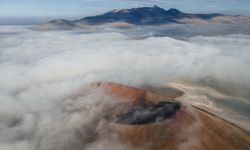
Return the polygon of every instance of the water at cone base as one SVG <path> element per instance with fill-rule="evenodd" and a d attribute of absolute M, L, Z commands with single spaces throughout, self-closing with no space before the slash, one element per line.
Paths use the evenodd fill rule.
<path fill-rule="evenodd" d="M 141 150 L 150 150 L 154 149 L 159 150 L 191 149 L 198 150 L 221 150 L 219 149 L 233 150 L 240 149 L 245 150 L 250 148 L 250 133 L 228 122 L 202 110 L 201 109 L 183 104 L 178 100 L 184 93 L 176 89 L 169 87 L 165 90 L 169 90 L 171 94 L 168 92 L 160 93 L 155 91 L 135 88 L 120 84 L 108 82 L 99 82 L 89 85 L 89 92 L 96 88 L 104 89 L 106 93 L 116 97 L 117 103 L 104 109 L 102 117 L 101 117 L 93 121 L 93 125 L 98 119 L 103 120 L 105 129 L 107 129 L 110 135 L 116 135 L 120 142 L 130 146 L 133 148 Z"/>

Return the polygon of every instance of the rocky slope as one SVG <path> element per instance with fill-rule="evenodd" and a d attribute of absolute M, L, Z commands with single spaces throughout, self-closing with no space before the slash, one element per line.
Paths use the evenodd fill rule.
<path fill-rule="evenodd" d="M 135 26 L 141 25 L 146 26 L 150 25 L 177 24 L 199 24 L 211 22 L 220 23 L 229 23 L 246 22 L 250 22 L 250 20 L 248 17 L 240 16 L 235 16 L 219 14 L 193 14 L 185 13 L 177 9 L 173 8 L 166 10 L 157 6 L 152 7 L 144 7 L 128 9 L 114 10 L 105 13 L 100 15 L 87 17 L 77 20 L 72 21 L 61 19 L 53 20 L 43 24 L 37 26 L 36 29 L 62 29 L 83 28 L 87 28 L 95 26 L 104 26 L 122 28 L 129 28 Z"/>
<path fill-rule="evenodd" d="M 149 150 L 153 149 L 162 150 L 169 149 L 173 150 L 175 149 L 218 150 L 222 149 L 233 150 L 237 149 L 241 150 L 250 149 L 250 133 L 214 115 L 212 115 L 201 109 L 183 104 L 178 101 L 178 98 L 182 96 L 185 93 L 180 92 L 176 89 L 171 89 L 163 95 L 153 91 L 140 89 L 114 83 L 106 83 L 100 82 L 90 86 L 89 91 L 96 88 L 101 88 L 105 90 L 107 95 L 112 95 L 116 97 L 117 105 L 110 107 L 103 111 L 104 117 L 98 119 L 104 120 L 104 128 L 109 130 L 106 139 L 115 134 L 122 143 L 130 146 L 133 148 L 141 150 Z M 119 121 L 119 117 L 123 117 L 125 116 L 127 120 L 129 119 L 141 119 L 141 116 L 148 118 L 157 118 L 148 122 L 135 123 Z M 159 107 L 161 107 L 164 102 L 165 106 L 163 107 L 164 111 L 159 111 Z M 148 112 L 138 111 L 138 107 L 147 111 Z M 132 110 L 137 113 L 130 113 L 130 115 L 125 115 Z M 148 106 L 158 106 L 152 108 L 147 110 Z M 93 121 L 92 126 L 99 121 Z M 168 117 L 162 117 L 162 113 Z M 92 139 L 95 139 L 94 135 Z"/>

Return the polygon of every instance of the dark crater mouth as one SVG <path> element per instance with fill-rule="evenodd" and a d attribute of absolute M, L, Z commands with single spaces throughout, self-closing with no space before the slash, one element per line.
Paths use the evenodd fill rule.
<path fill-rule="evenodd" d="M 181 105 L 179 102 L 174 103 L 170 102 L 161 102 L 157 104 L 148 104 L 137 106 L 132 106 L 129 110 L 114 116 L 111 120 L 112 121 L 116 123 L 125 124 L 138 125 L 151 123 L 156 122 L 161 122 L 169 118 L 170 118 L 180 109 Z"/>

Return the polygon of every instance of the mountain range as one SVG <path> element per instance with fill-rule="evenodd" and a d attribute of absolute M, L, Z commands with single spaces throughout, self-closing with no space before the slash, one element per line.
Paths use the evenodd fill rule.
<path fill-rule="evenodd" d="M 81 19 L 72 21 L 67 20 L 63 19 L 59 19 L 53 20 L 43 24 L 37 26 L 36 29 L 63 29 L 80 28 L 84 28 L 96 26 L 100 26 L 107 25 L 113 27 L 120 27 L 124 28 L 135 26 L 142 26 L 170 24 L 198 24 L 211 22 L 222 23 L 236 23 L 239 21 L 246 21 L 250 22 L 249 17 L 227 15 L 214 13 L 212 14 L 195 14 L 185 13 L 177 9 L 173 8 L 166 10 L 157 6 L 151 7 L 142 7 L 129 9 L 113 10 L 100 15 L 85 17 Z"/>

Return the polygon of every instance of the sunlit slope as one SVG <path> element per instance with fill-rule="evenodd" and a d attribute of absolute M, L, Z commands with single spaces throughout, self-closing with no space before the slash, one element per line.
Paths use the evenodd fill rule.
<path fill-rule="evenodd" d="M 111 134 L 117 134 L 117 136 L 123 143 L 139 149 L 180 149 L 189 149 L 206 150 L 225 149 L 229 150 L 242 149 L 248 149 L 250 146 L 250 137 L 249 133 L 240 128 L 202 110 L 194 107 L 183 104 L 180 104 L 181 107 L 176 109 L 173 114 L 165 118 L 142 124 L 132 124 L 125 122 L 116 122 L 111 119 L 121 114 L 125 114 L 135 107 L 140 106 L 146 108 L 147 105 L 156 105 L 159 103 L 166 102 L 170 105 L 180 103 L 174 98 L 182 96 L 178 94 L 169 96 L 164 96 L 157 93 L 113 83 L 103 83 L 92 84 L 92 88 L 104 88 L 107 93 L 117 97 L 116 101 L 120 101 L 117 106 L 109 107 L 104 118 L 106 119 L 106 126 L 109 130 Z M 151 115 L 151 111 L 156 111 L 152 109 L 151 110 L 137 115 Z M 135 116 L 127 116 L 128 118 Z M 171 109 L 170 107 L 165 109 Z"/>

